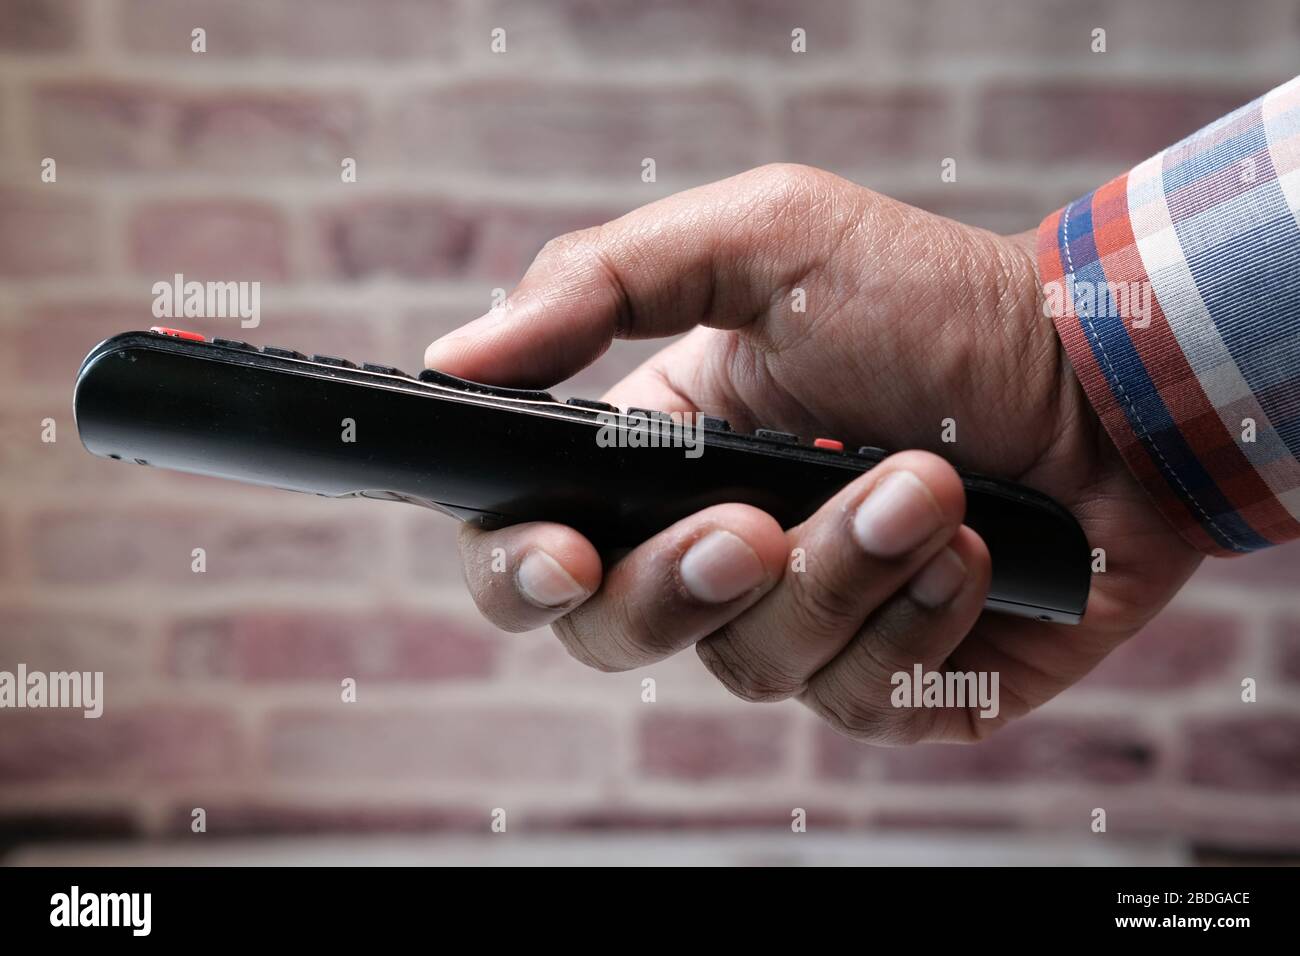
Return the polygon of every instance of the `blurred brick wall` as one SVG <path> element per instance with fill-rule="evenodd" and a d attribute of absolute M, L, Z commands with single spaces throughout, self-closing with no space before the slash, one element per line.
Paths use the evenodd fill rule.
<path fill-rule="evenodd" d="M 451 521 L 411 508 L 295 496 L 96 460 L 81 450 L 68 407 L 74 373 L 87 348 L 113 331 L 150 325 L 151 283 L 170 276 L 263 281 L 262 327 L 239 332 L 234 320 L 184 321 L 203 331 L 416 368 L 428 340 L 487 309 L 493 287 L 510 287 L 545 238 L 771 159 L 813 163 L 958 219 L 1006 231 L 1032 227 L 1042 214 L 1291 75 L 1300 59 L 1300 10 L 1293 1 L 1025 2 L 950 0 L 848 3 L 396 0 L 4 0 L 0 15 L 0 668 L 105 670 L 108 713 L 98 722 L 58 713 L 0 712 L 0 827 L 10 840 L 43 833 L 187 834 L 191 807 L 205 807 L 211 832 L 357 828 L 485 828 L 490 808 L 507 807 L 512 830 L 603 825 L 788 826 L 790 807 L 807 807 L 813 826 L 993 828 L 1087 837 L 1091 807 L 1107 807 L 1112 834 L 1168 835 L 1235 850 L 1300 850 L 1300 548 L 1207 565 L 1170 611 L 1074 691 L 981 747 L 878 750 L 836 739 L 796 705 L 756 706 L 732 700 L 689 654 L 641 672 L 609 676 L 582 670 L 546 634 L 502 635 L 480 622 L 460 588 Z M 595 395 L 648 352 L 623 344 L 571 388 Z M 1238 702 L 1243 676 L 1259 679 L 1260 703 Z M 339 703 L 341 677 L 358 678 L 359 703 Z M 358 159 L 359 183 L 339 181 L 343 156 Z M 640 680 L 657 678 L 659 702 L 640 703 Z M 40 443 L 40 419 L 58 419 L 58 442 Z M 191 548 L 207 548 L 208 573 L 190 572 Z M 808 30 L 808 53 L 789 52 L 792 28 Z M 489 53 L 489 32 L 506 28 L 507 54 Z M 942 158 L 958 160 L 958 182 L 939 183 Z M 38 181 L 44 156 L 58 161 L 57 184 Z M 1092 28 L 1106 28 L 1108 53 L 1089 52 Z M 206 28 L 208 53 L 189 52 L 193 27 Z M 644 156 L 657 159 L 658 183 L 640 182 Z"/>

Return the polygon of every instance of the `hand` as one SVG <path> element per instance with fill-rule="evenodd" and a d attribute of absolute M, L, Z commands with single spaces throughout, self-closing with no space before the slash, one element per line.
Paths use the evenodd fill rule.
<path fill-rule="evenodd" d="M 550 624 L 573 656 L 602 671 L 635 668 L 694 645 L 707 668 L 736 695 L 759 702 L 797 697 L 844 734 L 879 743 L 977 740 L 1071 686 L 1157 612 L 1193 572 L 1200 558 L 1162 519 L 1127 469 L 1083 395 L 1044 312 L 1030 235 L 1002 237 L 922 212 L 818 170 L 773 165 L 667 198 L 607 224 L 548 242 L 504 306 L 431 344 L 425 363 L 472 380 L 546 388 L 597 359 L 615 338 L 661 337 L 691 330 L 634 371 L 605 397 L 615 405 L 718 414 L 742 430 L 761 425 L 904 450 L 854 481 L 803 524 L 784 532 L 770 515 L 740 503 L 714 506 L 678 522 L 607 567 L 589 541 L 565 526 L 535 522 L 488 533 L 465 527 L 460 540 L 468 584 L 482 613 L 504 629 L 525 630 Z M 963 488 L 953 467 L 926 449 L 937 450 L 957 465 L 1024 483 L 1052 495 L 1077 516 L 1093 546 L 1105 548 L 1107 571 L 1095 575 L 1086 618 L 1075 628 L 980 612 L 989 577 L 989 556 L 980 538 L 963 524 Z M 928 671 L 997 671 L 1001 690 L 999 716 L 982 719 L 977 708 L 897 709 L 890 705 L 891 675 L 919 663 Z M 795 547 L 808 555 L 805 573 L 786 572 Z M 504 548 L 509 574 L 491 573 L 491 554 Z M 957 443 L 941 442 L 941 421 L 956 420 Z M 792 309 L 794 289 L 805 290 L 806 312 Z"/>

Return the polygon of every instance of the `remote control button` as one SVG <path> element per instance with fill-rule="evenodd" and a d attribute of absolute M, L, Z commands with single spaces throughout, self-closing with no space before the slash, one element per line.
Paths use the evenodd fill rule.
<path fill-rule="evenodd" d="M 843 442 L 837 440 L 825 438 L 816 438 L 813 443 L 814 447 L 838 452 L 842 452 L 844 448 Z"/>
<path fill-rule="evenodd" d="M 726 432 L 731 432 L 732 428 L 729 422 L 724 419 L 706 415 L 702 417 L 704 426 L 706 430 Z"/>
<path fill-rule="evenodd" d="M 875 446 L 862 446 L 857 450 L 856 454 L 860 456 L 869 457 L 878 457 L 883 458 L 888 456 L 888 451 L 882 448 Z"/>
<path fill-rule="evenodd" d="M 302 360 L 307 358 L 305 355 L 295 350 L 271 346 L 264 346 L 261 351 L 265 355 Z"/>
<path fill-rule="evenodd" d="M 372 363 L 363 363 L 362 370 L 375 373 L 389 375 L 404 377 L 408 377 L 405 372 L 394 367 Z"/>
<path fill-rule="evenodd" d="M 257 351 L 256 347 L 246 342 L 221 338 L 213 338 L 212 344 L 229 348 L 233 348 L 248 351 Z"/>
<path fill-rule="evenodd" d="M 669 415 L 662 411 L 637 408 L 629 408 L 626 417 L 631 418 L 642 418 L 648 420 L 671 420 Z"/>
<path fill-rule="evenodd" d="M 312 356 L 311 360 L 318 363 L 344 368 L 351 369 L 357 368 L 356 364 L 348 360 L 326 355 L 316 354 Z"/>
<path fill-rule="evenodd" d="M 617 406 L 601 401 L 572 397 L 566 400 L 566 405 L 572 406 L 599 412 L 618 412 Z"/>
<path fill-rule="evenodd" d="M 766 429 L 758 429 L 753 433 L 756 438 L 789 444 L 797 444 L 799 440 L 797 436 L 793 434 Z"/>
<path fill-rule="evenodd" d="M 168 327 L 155 326 L 150 328 L 150 331 L 156 333 L 188 341 L 202 342 L 206 342 L 205 336 L 197 332 L 176 329 Z"/>
<path fill-rule="evenodd" d="M 516 389 L 473 382 L 438 370 L 426 369 L 419 374 L 420 381 L 474 394 L 531 401 L 555 402 L 554 398 L 550 393 L 539 390 Z"/>

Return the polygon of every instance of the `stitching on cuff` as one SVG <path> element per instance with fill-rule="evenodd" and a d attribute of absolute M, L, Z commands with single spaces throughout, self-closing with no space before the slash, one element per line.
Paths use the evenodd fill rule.
<path fill-rule="evenodd" d="M 1155 454 L 1159 465 L 1167 480 L 1175 484 L 1181 491 L 1185 499 L 1191 502 L 1202 521 L 1217 532 L 1233 551 L 1243 552 L 1247 550 L 1237 540 L 1218 525 L 1168 462 L 1144 422 L 1139 411 L 1126 391 L 1091 317 L 1074 313 L 1085 333 L 1095 345 L 1105 364 L 1104 373 L 1122 401 L 1132 414 L 1132 420 L 1137 424 L 1136 437 Z M 1068 225 L 1074 203 L 1066 205 L 1063 215 L 1060 244 L 1064 251 L 1065 273 L 1069 281 L 1067 287 L 1072 303 L 1075 271 L 1072 261 L 1068 236 Z"/>

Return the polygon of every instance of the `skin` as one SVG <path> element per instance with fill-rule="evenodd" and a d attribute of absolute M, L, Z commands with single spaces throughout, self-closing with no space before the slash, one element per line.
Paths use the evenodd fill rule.
<path fill-rule="evenodd" d="M 1126 467 L 1080 389 L 1043 307 L 1030 233 L 1005 237 L 922 212 L 817 169 L 776 164 L 669 197 L 602 226 L 548 242 L 504 306 L 430 345 L 425 363 L 473 380 L 547 388 L 597 359 L 614 340 L 687 334 L 655 355 L 605 396 L 616 405 L 719 414 L 741 430 L 762 426 L 903 450 L 856 480 L 803 524 L 784 532 L 766 513 L 738 503 L 712 507 L 678 523 L 615 561 L 607 561 L 573 528 L 535 522 L 490 533 L 462 528 L 460 546 L 470 592 L 488 620 L 515 632 L 549 625 L 578 660 L 607 672 L 642 666 L 694 645 L 705 666 L 732 692 L 751 702 L 797 698 L 845 735 L 879 744 L 978 741 L 1074 684 L 1163 607 L 1197 567 L 1201 557 L 1163 520 Z M 1074 628 L 981 612 L 990 568 L 980 537 L 961 523 L 965 503 L 956 471 L 944 461 L 1014 480 L 1052 495 L 1078 517 L 1090 542 L 1107 550 L 1107 573 L 1095 575 L 1086 617 Z M 941 529 L 902 557 L 872 558 L 851 533 L 853 510 L 886 474 L 901 469 L 920 477 L 940 514 Z M 693 541 L 720 528 L 746 541 L 762 567 L 762 584 L 729 601 L 710 604 L 690 596 L 677 563 Z M 890 675 L 919 663 L 928 670 L 997 671 L 1002 703 L 997 718 L 980 718 L 977 708 L 892 708 Z M 537 548 L 558 562 L 586 593 L 558 608 L 540 606 L 520 592 L 514 573 L 523 557 Z M 908 583 L 947 547 L 959 558 L 967 577 L 954 598 L 933 610 L 909 596 Z M 806 573 L 788 573 L 789 555 L 798 546 L 810 556 Z M 940 422 L 956 419 L 958 442 L 942 444 Z M 509 574 L 490 573 L 495 548 L 506 553 Z M 793 311 L 791 291 L 806 290 L 807 311 Z"/>

